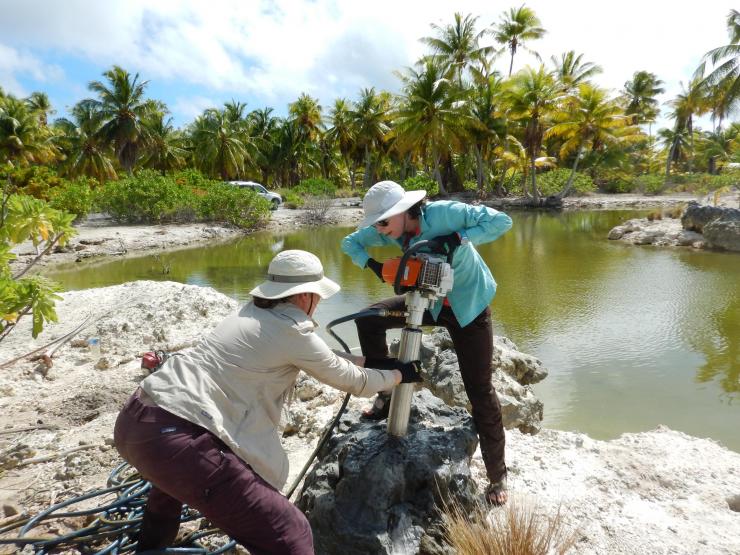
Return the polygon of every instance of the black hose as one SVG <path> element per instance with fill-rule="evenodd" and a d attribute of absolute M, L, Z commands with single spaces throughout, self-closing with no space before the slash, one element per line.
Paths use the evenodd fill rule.
<path fill-rule="evenodd" d="M 318 453 L 329 438 L 342 415 L 351 397 L 351 393 L 347 393 L 338 411 L 330 423 L 325 429 L 314 450 L 309 457 L 307 461 L 287 492 L 286 497 L 290 499 L 312 464 Z M 338 341 L 346 353 L 351 354 L 350 348 L 332 329 L 334 326 L 348 321 L 371 316 L 380 316 L 385 314 L 385 309 L 367 309 L 362 311 L 335 319 L 326 326 L 327 331 L 332 337 Z"/>

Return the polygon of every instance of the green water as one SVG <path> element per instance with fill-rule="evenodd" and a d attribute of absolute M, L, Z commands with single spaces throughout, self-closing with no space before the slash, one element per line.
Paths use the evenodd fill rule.
<path fill-rule="evenodd" d="M 632 246 L 605 240 L 609 228 L 637 214 L 623 211 L 558 213 L 513 213 L 514 228 L 498 241 L 479 248 L 500 286 L 492 306 L 497 334 L 509 336 L 522 350 L 538 356 L 550 371 L 549 377 L 534 388 L 545 404 L 545 426 L 582 431 L 598 438 L 612 438 L 624 432 L 649 430 L 661 424 L 698 436 L 713 438 L 740 452 L 740 255 Z M 248 299 L 247 292 L 261 279 L 272 256 L 281 249 L 296 248 L 312 251 L 323 260 L 327 275 L 342 284 L 342 292 L 320 305 L 315 318 L 324 323 L 391 294 L 389 286 L 381 284 L 373 274 L 355 267 L 339 248 L 340 239 L 352 228 L 315 228 L 280 236 L 261 233 L 227 244 L 174 252 L 161 256 L 119 260 L 93 266 L 72 265 L 49 274 L 69 289 L 96 287 L 140 279 L 171 280 L 210 286 L 237 299 Z M 337 328 L 352 346 L 358 344 L 352 324 Z M 379 259 L 399 254 L 391 249 L 374 253 Z"/>

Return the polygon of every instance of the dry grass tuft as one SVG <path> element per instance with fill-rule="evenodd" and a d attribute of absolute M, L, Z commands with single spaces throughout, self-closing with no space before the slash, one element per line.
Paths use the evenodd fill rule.
<path fill-rule="evenodd" d="M 304 222 L 310 225 L 319 225 L 327 222 L 331 213 L 333 204 L 333 198 L 313 196 L 308 198 L 307 198 L 303 206 L 304 210 Z"/>
<path fill-rule="evenodd" d="M 466 510 L 458 504 L 446 506 L 442 516 L 447 540 L 458 555 L 537 555 L 566 554 L 575 544 L 578 537 L 577 531 L 571 529 L 565 524 L 561 506 L 554 515 L 549 515 L 537 505 L 522 499 L 510 499 L 508 504 L 489 513 L 488 508 L 479 505 L 472 510 Z"/>

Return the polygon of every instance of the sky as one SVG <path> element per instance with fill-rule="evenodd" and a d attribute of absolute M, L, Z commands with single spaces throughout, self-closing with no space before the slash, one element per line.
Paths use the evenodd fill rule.
<path fill-rule="evenodd" d="M 147 96 L 167 103 L 176 126 L 186 125 L 206 108 L 219 107 L 231 99 L 247 103 L 247 110 L 273 106 L 276 115 L 286 115 L 288 105 L 304 92 L 318 98 L 326 113 L 336 98 L 356 99 L 366 86 L 398 93 L 400 81 L 393 72 L 409 66 L 429 50 L 418 39 L 434 34 L 430 24 L 444 25 L 452 22 L 454 11 L 477 16 L 479 29 L 489 27 L 518 2 L 477 1 L 331 0 L 153 0 L 0 0 L 0 88 L 21 97 L 38 90 L 47 92 L 59 117 L 78 101 L 93 95 L 86 86 L 115 64 L 148 80 Z M 528 44 L 546 60 L 569 50 L 584 54 L 584 60 L 599 64 L 605 70 L 595 81 L 617 93 L 637 70 L 655 72 L 665 83 L 666 93 L 659 98 L 665 103 L 681 91 L 706 51 L 729 42 L 724 21 L 733 5 L 723 0 L 705 0 L 699 3 L 670 0 L 623 0 L 616 2 L 585 0 L 530 0 L 525 3 L 536 12 L 548 34 L 542 39 Z M 514 70 L 539 63 L 524 51 L 515 57 Z M 509 55 L 503 55 L 494 66 L 504 74 L 508 71 Z M 670 124 L 667 119 L 660 119 L 657 127 Z"/>

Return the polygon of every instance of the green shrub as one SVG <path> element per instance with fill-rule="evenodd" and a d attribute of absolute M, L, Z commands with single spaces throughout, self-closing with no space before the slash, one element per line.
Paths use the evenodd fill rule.
<path fill-rule="evenodd" d="M 538 174 L 537 179 L 537 186 L 540 191 L 541 195 L 546 196 L 554 195 L 561 192 L 565 187 L 567 182 L 570 177 L 572 170 L 565 168 L 560 168 Z M 595 186 L 592 179 L 588 175 L 578 172 L 576 172 L 570 193 L 584 194 L 595 190 Z"/>
<path fill-rule="evenodd" d="M 253 229 L 264 224 L 270 218 L 270 202 L 248 188 L 240 188 L 217 182 L 209 186 L 204 194 L 198 196 L 198 213 L 201 218 L 208 221 L 221 221 L 244 229 Z"/>
<path fill-rule="evenodd" d="M 478 185 L 476 181 L 472 180 L 468 180 L 463 183 L 463 187 L 464 191 L 477 192 L 478 188 Z"/>
<path fill-rule="evenodd" d="M 706 173 L 682 174 L 672 174 L 670 178 L 669 190 L 677 192 L 686 192 L 698 194 L 706 194 L 713 191 L 720 190 L 727 190 L 732 187 L 740 184 L 740 172 L 733 170 L 728 170 L 727 172 L 718 175 L 714 175 Z"/>
<path fill-rule="evenodd" d="M 417 174 L 416 176 L 408 178 L 401 183 L 402 187 L 407 191 L 418 190 L 425 190 L 427 193 L 427 197 L 433 197 L 439 194 L 439 184 L 434 180 L 423 174 Z"/>
<path fill-rule="evenodd" d="M 59 176 L 55 170 L 47 166 L 39 165 L 34 165 L 29 167 L 19 168 L 11 168 L 0 166 L 0 180 L 4 181 L 8 178 L 13 186 L 13 191 L 31 196 L 47 201 L 49 200 L 51 190 L 63 184 L 64 180 Z"/>
<path fill-rule="evenodd" d="M 65 181 L 60 185 L 50 190 L 49 197 L 50 195 L 49 203 L 51 207 L 75 215 L 77 221 L 81 220 L 91 211 L 95 197 L 93 189 L 96 184 L 94 180 L 86 178 L 81 178 L 74 181 Z"/>
<path fill-rule="evenodd" d="M 312 178 L 301 180 L 297 186 L 292 190 L 301 195 L 314 196 L 323 196 L 334 197 L 336 192 L 336 186 L 329 180 L 321 178 Z"/>
<path fill-rule="evenodd" d="M 192 221 L 196 218 L 197 197 L 190 187 L 178 184 L 172 177 L 163 176 L 151 170 L 142 170 L 137 175 L 116 181 L 109 181 L 99 190 L 98 203 L 100 209 L 110 214 L 114 219 L 131 223 L 155 223 L 177 221 Z"/>
<path fill-rule="evenodd" d="M 283 199 L 283 205 L 285 208 L 292 209 L 300 208 L 304 202 L 304 198 L 298 193 L 293 189 L 282 188 L 277 191 Z"/>
<path fill-rule="evenodd" d="M 663 175 L 647 174 L 639 176 L 634 180 L 635 184 L 635 189 L 643 194 L 650 195 L 656 195 L 661 193 L 665 188 L 665 178 Z"/>

